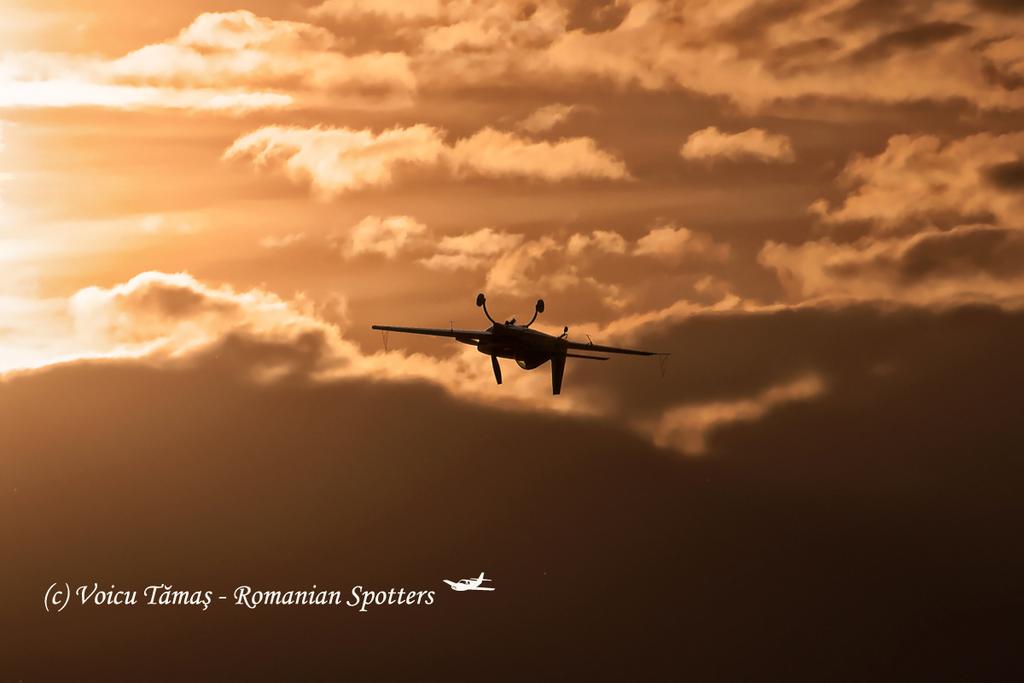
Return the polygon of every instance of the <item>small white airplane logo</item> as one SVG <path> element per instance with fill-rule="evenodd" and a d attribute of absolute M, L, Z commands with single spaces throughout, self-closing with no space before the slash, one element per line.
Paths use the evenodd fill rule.
<path fill-rule="evenodd" d="M 486 581 L 491 581 L 491 579 L 484 578 L 484 571 L 479 576 L 475 578 L 460 579 L 458 582 L 445 579 L 444 582 L 450 586 L 452 590 L 461 592 L 471 590 L 492 591 L 496 589 L 489 587 L 483 587 L 481 584 Z"/>

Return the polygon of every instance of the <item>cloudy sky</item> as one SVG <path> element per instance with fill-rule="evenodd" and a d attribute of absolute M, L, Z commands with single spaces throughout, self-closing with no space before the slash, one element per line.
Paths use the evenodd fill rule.
<path fill-rule="evenodd" d="M 1015 411 L 1024 370 L 1024 6 L 1013 0 L 876 1 L 354 0 L 119 2 L 112 0 L 0 0 L 0 451 L 4 469 L 0 527 L 18 559 L 6 565 L 5 621 L 26 624 L 24 678 L 53 642 L 70 642 L 67 666 L 102 666 L 88 655 L 109 648 L 156 656 L 143 631 L 177 644 L 189 632 L 209 638 L 186 667 L 220 656 L 225 671 L 269 672 L 246 661 L 244 641 L 282 648 L 278 666 L 328 671 L 338 639 L 358 653 L 400 638 L 422 660 L 485 662 L 508 645 L 544 661 L 586 657 L 593 672 L 631 671 L 614 648 L 634 647 L 633 667 L 664 670 L 682 650 L 693 672 L 713 676 L 738 647 L 747 672 L 833 666 L 856 649 L 845 673 L 873 677 L 938 665 L 923 643 L 943 639 L 944 673 L 1004 665 L 1000 621 L 1020 608 L 1024 556 L 1007 540 L 1020 534 L 1023 426 Z M 55 580 L 308 583 L 431 583 L 483 569 L 502 578 L 492 605 L 445 602 L 430 612 L 351 619 L 352 614 L 90 615 L 55 620 L 38 610 L 39 592 Z M 483 355 L 441 339 L 381 339 L 370 324 L 476 327 L 486 323 L 472 300 L 483 290 L 496 317 L 528 316 L 538 296 L 548 303 L 538 328 L 672 353 L 664 369 L 654 358 L 568 366 L 563 396 L 551 397 L 549 371 L 508 369 L 499 388 Z M 529 675 L 531 665 L 506 661 L 502 672 Z"/>

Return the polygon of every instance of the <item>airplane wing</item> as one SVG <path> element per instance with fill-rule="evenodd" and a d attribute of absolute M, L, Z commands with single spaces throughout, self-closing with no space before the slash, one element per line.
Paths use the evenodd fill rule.
<path fill-rule="evenodd" d="M 458 338 L 481 339 L 491 336 L 488 331 L 442 328 L 425 328 L 377 325 L 372 325 L 372 329 L 376 330 L 415 334 L 434 336 Z"/>
<path fill-rule="evenodd" d="M 567 341 L 565 346 L 569 349 L 587 351 L 648 356 L 659 355 L 658 353 L 646 351 L 598 345 L 590 343 L 584 343 Z"/>

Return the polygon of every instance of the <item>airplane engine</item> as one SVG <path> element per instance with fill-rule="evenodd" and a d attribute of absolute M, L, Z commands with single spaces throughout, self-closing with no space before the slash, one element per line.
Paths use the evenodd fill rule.
<path fill-rule="evenodd" d="M 530 355 L 528 356 L 516 356 L 515 361 L 522 369 L 529 370 L 535 369 L 549 360 L 549 356 L 543 355 Z"/>

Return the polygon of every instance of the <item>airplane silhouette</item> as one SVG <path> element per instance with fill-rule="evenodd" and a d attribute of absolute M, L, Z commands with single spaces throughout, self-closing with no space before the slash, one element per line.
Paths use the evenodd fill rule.
<path fill-rule="evenodd" d="M 371 325 L 375 330 L 455 338 L 456 341 L 477 347 L 478 351 L 491 356 L 492 366 L 497 384 L 503 383 L 498 357 L 512 359 L 524 370 L 532 370 L 546 362 L 551 361 L 552 391 L 554 395 L 560 394 L 566 359 L 570 357 L 592 360 L 606 361 L 609 357 L 578 354 L 570 351 L 584 351 L 648 356 L 665 355 L 654 352 L 598 345 L 567 340 L 568 326 L 564 326 L 562 335 L 558 337 L 530 329 L 538 314 L 544 312 L 544 301 L 540 298 L 536 304 L 534 315 L 526 325 L 517 325 L 514 318 L 503 323 L 496 322 L 487 311 L 485 295 L 481 293 L 477 296 L 476 305 L 482 308 L 485 315 L 492 324 L 487 330 L 475 330 L 407 327 L 380 325 Z"/>
<path fill-rule="evenodd" d="M 481 583 L 492 580 L 484 578 L 484 571 L 479 576 L 475 578 L 460 579 L 458 582 L 444 579 L 444 582 L 450 586 L 453 590 L 461 592 L 471 590 L 492 591 L 496 589 L 489 587 L 483 587 Z"/>

